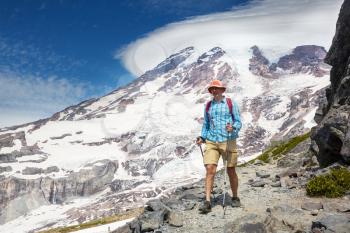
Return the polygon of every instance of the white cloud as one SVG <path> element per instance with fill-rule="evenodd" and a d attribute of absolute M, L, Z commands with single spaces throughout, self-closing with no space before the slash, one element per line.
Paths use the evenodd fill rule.
<path fill-rule="evenodd" d="M 53 76 L 46 79 L 36 76 L 26 75 L 10 72 L 0 72 L 0 127 L 10 126 L 24 123 L 48 117 L 55 112 L 59 111 L 86 98 L 87 92 L 92 88 L 87 84 L 81 83 L 74 83 L 66 79 Z"/>
<path fill-rule="evenodd" d="M 255 0 L 247 6 L 239 8 L 234 8 L 231 12 L 219 13 L 196 17 L 180 22 L 170 24 L 151 32 L 143 38 L 138 39 L 116 52 L 115 58 L 121 59 L 125 67 L 133 74 L 138 76 L 151 69 L 172 54 L 188 46 L 195 46 L 198 53 L 202 53 L 215 46 L 219 46 L 226 50 L 232 50 L 234 55 L 238 56 L 242 50 L 246 50 L 253 45 L 257 45 L 267 51 L 273 48 L 280 50 L 287 50 L 299 45 L 306 44 L 313 44 L 323 46 L 327 49 L 329 48 L 334 34 L 337 17 L 343 0 L 283 0 L 265 0 L 261 1 Z"/>

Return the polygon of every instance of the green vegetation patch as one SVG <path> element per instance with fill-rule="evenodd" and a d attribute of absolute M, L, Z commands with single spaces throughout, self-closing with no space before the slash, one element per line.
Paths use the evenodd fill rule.
<path fill-rule="evenodd" d="M 287 153 L 297 146 L 300 143 L 304 141 L 310 137 L 310 132 L 308 132 L 308 133 L 294 137 L 288 141 L 286 142 L 276 142 L 270 143 L 274 146 L 272 146 L 265 151 L 255 159 L 248 162 L 244 164 L 239 165 L 239 167 L 243 167 L 247 165 L 247 163 L 251 163 L 252 164 L 258 159 L 266 163 L 268 163 L 270 159 L 271 158 L 275 160 L 279 158 L 283 155 Z"/>
<path fill-rule="evenodd" d="M 350 171 L 345 168 L 341 168 L 339 169 L 331 169 L 330 174 L 320 175 L 313 178 L 308 182 L 306 187 L 307 195 L 312 196 L 324 196 L 332 198 L 339 197 L 343 196 L 346 192 L 350 190 Z"/>
<path fill-rule="evenodd" d="M 74 225 L 65 227 L 60 227 L 52 229 L 41 231 L 37 233 L 65 233 L 72 232 L 80 230 L 98 226 L 124 220 L 141 215 L 144 209 L 142 206 L 141 208 L 139 208 L 127 211 L 125 212 L 126 213 L 109 216 L 102 218 L 83 223 L 78 225 Z"/>

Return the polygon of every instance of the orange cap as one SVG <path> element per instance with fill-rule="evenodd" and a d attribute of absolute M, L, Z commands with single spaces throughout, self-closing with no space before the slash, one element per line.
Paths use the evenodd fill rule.
<path fill-rule="evenodd" d="M 211 93 L 210 89 L 213 87 L 221 88 L 224 89 L 225 92 L 226 88 L 226 87 L 221 84 L 223 83 L 219 80 L 213 79 L 215 80 L 212 80 L 208 88 L 208 91 Z"/>

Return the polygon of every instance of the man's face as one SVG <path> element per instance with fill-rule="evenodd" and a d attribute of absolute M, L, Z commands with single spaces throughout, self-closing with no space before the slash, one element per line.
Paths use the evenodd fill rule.
<path fill-rule="evenodd" d="M 223 88 L 213 87 L 211 88 L 210 89 L 210 93 L 214 96 L 219 96 L 223 94 L 224 90 Z"/>

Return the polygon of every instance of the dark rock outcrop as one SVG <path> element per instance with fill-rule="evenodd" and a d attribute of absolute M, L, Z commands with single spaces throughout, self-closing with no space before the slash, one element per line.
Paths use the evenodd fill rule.
<path fill-rule="evenodd" d="M 350 219 L 349 217 L 337 214 L 328 214 L 328 215 L 318 220 L 313 222 L 312 227 L 312 232 L 330 232 L 345 233 L 349 232 L 350 228 Z"/>
<path fill-rule="evenodd" d="M 326 54 L 326 50 L 322 47 L 314 45 L 304 45 L 302 46 L 298 46 L 294 49 L 292 54 L 286 55 L 280 58 L 278 62 L 276 67 L 280 68 L 284 70 L 288 70 L 292 73 L 309 73 L 315 75 L 316 77 L 320 77 L 324 76 L 327 72 L 326 70 L 322 69 L 321 64 Z"/>
<path fill-rule="evenodd" d="M 164 74 L 174 69 L 181 63 L 189 57 L 194 51 L 194 47 L 188 47 L 170 56 L 162 62 L 159 64 L 153 69 L 140 76 L 140 79 L 152 79 L 156 77 L 160 74 Z"/>
<path fill-rule="evenodd" d="M 72 136 L 73 135 L 69 133 L 65 133 L 67 134 L 64 134 L 60 136 L 50 137 L 51 140 L 62 139 L 68 136 Z"/>
<path fill-rule="evenodd" d="M 7 172 L 12 171 L 12 167 L 10 166 L 4 166 L 6 167 L 0 166 L 0 174 L 4 172 Z"/>
<path fill-rule="evenodd" d="M 350 164 L 350 123 L 349 119 L 350 113 L 350 50 L 350 0 L 345 0 L 342 6 L 337 23 L 336 30 L 332 45 L 324 61 L 333 66 L 330 73 L 331 85 L 326 91 L 327 101 L 320 104 L 319 110 L 316 112 L 315 121 L 318 122 L 318 126 L 313 128 L 311 136 L 313 141 L 311 149 L 316 155 L 321 166 L 326 166 L 334 162 L 341 160 Z"/>
<path fill-rule="evenodd" d="M 317 77 L 322 77 L 329 73 L 329 69 L 328 65 L 323 62 L 326 55 L 326 51 L 324 47 L 319 46 L 315 45 L 303 45 L 295 47 L 291 53 L 284 56 L 280 57 L 277 63 L 272 63 L 264 56 L 259 48 L 256 45 L 251 48 L 253 54 L 251 59 L 249 59 L 249 70 L 255 75 L 267 78 L 277 78 L 281 75 L 286 74 L 298 74 L 296 73 L 310 74 Z"/>
<path fill-rule="evenodd" d="M 21 132 L 13 133 L 8 133 L 1 135 L 0 136 L 0 148 L 7 147 L 11 147 L 15 145 L 14 142 L 14 140 L 18 139 L 20 140 L 22 145 L 24 146 L 28 144 L 26 144 L 25 135 L 24 131 L 19 131 Z"/>
<path fill-rule="evenodd" d="M 115 161 L 105 160 L 101 160 L 88 164 L 77 172 L 73 172 L 66 177 L 56 178 L 46 177 L 42 177 L 34 179 L 25 179 L 12 176 L 2 179 L 0 183 L 0 225 L 8 221 L 28 212 L 28 210 L 39 207 L 44 204 L 53 203 L 51 204 L 61 203 L 72 197 L 83 196 L 88 196 L 103 190 L 110 185 L 118 168 L 118 163 Z M 28 167 L 22 171 L 23 174 L 32 175 L 45 172 L 46 173 L 59 171 L 57 167 L 53 166 L 46 169 Z"/>
<path fill-rule="evenodd" d="M 263 55 L 259 48 L 255 45 L 251 48 L 253 55 L 254 56 L 250 59 L 249 60 L 249 69 L 253 74 L 264 77 L 269 78 L 273 77 L 273 76 L 270 72 L 269 64 L 270 64 L 269 60 Z"/>
<path fill-rule="evenodd" d="M 25 175 L 31 175 L 40 174 L 44 172 L 45 171 L 41 168 L 31 167 L 26 167 L 26 168 L 22 170 L 22 174 Z"/>

